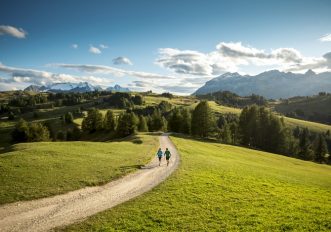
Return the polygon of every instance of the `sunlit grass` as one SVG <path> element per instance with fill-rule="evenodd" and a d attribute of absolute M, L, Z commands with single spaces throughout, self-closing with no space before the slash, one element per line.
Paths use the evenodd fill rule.
<path fill-rule="evenodd" d="M 76 224 L 65 229 L 65 231 L 331 231 L 331 167 L 314 163 L 244 148 L 214 143 L 202 142 L 181 138 L 172 138 L 181 155 L 181 164 L 178 170 L 170 178 L 150 192 L 110 210 L 98 214 L 81 223 Z"/>

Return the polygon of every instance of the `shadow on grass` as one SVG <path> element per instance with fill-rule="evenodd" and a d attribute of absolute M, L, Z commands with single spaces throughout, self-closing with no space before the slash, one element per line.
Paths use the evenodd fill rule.
<path fill-rule="evenodd" d="M 10 145 L 5 147 L 0 148 L 0 154 L 2 154 L 14 151 L 13 146 L 14 145 Z"/>

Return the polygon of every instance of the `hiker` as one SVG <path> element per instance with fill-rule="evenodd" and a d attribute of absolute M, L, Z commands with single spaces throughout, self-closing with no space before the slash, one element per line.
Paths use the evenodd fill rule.
<path fill-rule="evenodd" d="M 171 156 L 170 150 L 169 152 L 168 148 L 166 148 L 165 154 L 164 152 L 166 159 L 167 163 L 167 167 L 169 165 L 169 161 Z"/>
<path fill-rule="evenodd" d="M 163 155 L 163 153 L 160 147 L 157 153 L 157 154 L 159 161 L 159 165 L 160 167 L 162 157 Z"/>

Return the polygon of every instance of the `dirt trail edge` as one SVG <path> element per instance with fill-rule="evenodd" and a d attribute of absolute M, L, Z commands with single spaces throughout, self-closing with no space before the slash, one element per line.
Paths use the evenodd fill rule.
<path fill-rule="evenodd" d="M 122 203 L 150 190 L 164 180 L 178 167 L 179 161 L 179 154 L 174 145 L 169 138 L 167 133 L 160 136 L 160 145 L 164 151 L 167 146 L 172 154 L 168 168 L 164 159 L 160 167 L 158 165 L 158 161 L 156 157 L 148 164 L 136 172 L 102 186 L 93 187 L 89 187 L 52 197 L 29 201 L 12 203 L 0 207 L 0 231 L 47 231 L 56 227 L 68 225 L 84 219 L 92 215 L 110 208 Z"/>

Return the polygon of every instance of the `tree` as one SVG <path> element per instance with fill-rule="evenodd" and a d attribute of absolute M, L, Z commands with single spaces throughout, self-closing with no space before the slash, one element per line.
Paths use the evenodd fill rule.
<path fill-rule="evenodd" d="M 325 138 L 322 134 L 319 134 L 316 139 L 314 143 L 314 145 L 315 161 L 320 162 L 326 162 L 326 155 L 328 154 L 328 150 L 327 145 Z"/>
<path fill-rule="evenodd" d="M 208 137 L 215 128 L 216 124 L 214 118 L 213 113 L 207 101 L 201 101 L 195 108 L 192 114 L 191 126 L 192 134 L 199 137 L 204 137 L 202 138 Z"/>
<path fill-rule="evenodd" d="M 115 117 L 113 112 L 110 110 L 109 109 L 106 113 L 104 120 L 104 129 L 108 131 L 115 131 L 116 125 Z"/>
<path fill-rule="evenodd" d="M 123 113 L 119 116 L 118 123 L 116 131 L 116 135 L 121 138 L 132 134 L 136 132 L 139 119 L 137 117 L 133 112 L 126 112 L 128 113 Z"/>
<path fill-rule="evenodd" d="M 163 117 L 158 109 L 155 109 L 153 113 L 150 120 L 149 129 L 152 131 L 166 131 L 167 127 L 167 122 L 165 118 Z"/>
<path fill-rule="evenodd" d="M 143 105 L 144 101 L 143 102 L 143 97 L 142 96 L 137 94 L 138 95 L 136 95 L 133 97 L 132 98 L 133 103 L 136 105 Z"/>
<path fill-rule="evenodd" d="M 181 130 L 181 125 L 183 121 L 183 117 L 182 117 L 181 113 L 178 108 L 175 108 L 171 113 L 168 120 L 168 127 L 169 131 L 176 132 L 180 132 Z"/>
<path fill-rule="evenodd" d="M 102 115 L 100 111 L 96 109 L 92 109 L 88 111 L 88 113 L 87 117 L 83 119 L 82 126 L 82 130 L 89 133 L 93 133 L 94 132 L 102 129 L 103 127 L 103 119 Z"/>
<path fill-rule="evenodd" d="M 245 145 L 255 147 L 257 146 L 258 136 L 258 128 L 259 130 L 258 121 L 258 114 L 259 108 L 255 105 L 249 107 L 245 107 L 242 111 L 239 118 L 239 124 L 241 139 L 242 144 Z"/>
<path fill-rule="evenodd" d="M 180 132 L 186 134 L 190 134 L 191 132 L 191 114 L 189 110 L 185 108 L 183 108 L 181 112 L 182 118 L 181 126 L 180 128 Z"/>
<path fill-rule="evenodd" d="M 72 123 L 73 123 L 74 119 L 73 114 L 71 112 L 67 112 L 64 117 L 65 121 L 65 123 L 69 124 Z"/>
<path fill-rule="evenodd" d="M 50 137 L 49 131 L 48 131 L 47 127 L 43 125 L 40 123 L 31 123 L 29 126 L 29 135 L 28 140 L 29 142 L 33 142 L 48 141 Z"/>
<path fill-rule="evenodd" d="M 310 140 L 310 134 L 308 129 L 306 127 L 302 132 L 300 136 L 299 147 L 300 147 L 299 158 L 306 160 L 312 160 L 314 155 L 314 152 L 313 152 Z"/>
<path fill-rule="evenodd" d="M 223 127 L 220 132 L 220 138 L 223 143 L 230 144 L 233 142 L 231 132 L 230 125 L 226 123 L 223 126 Z"/>
<path fill-rule="evenodd" d="M 12 140 L 15 142 L 24 142 L 28 141 L 29 133 L 29 128 L 28 124 L 24 119 L 20 119 L 17 124 L 16 124 L 14 129 L 12 133 Z"/>
<path fill-rule="evenodd" d="M 148 127 L 145 117 L 142 115 L 140 115 L 139 118 L 138 131 L 143 132 L 148 132 Z"/>
<path fill-rule="evenodd" d="M 13 112 L 9 112 L 8 119 L 10 120 L 14 120 L 15 118 L 15 114 Z"/>

